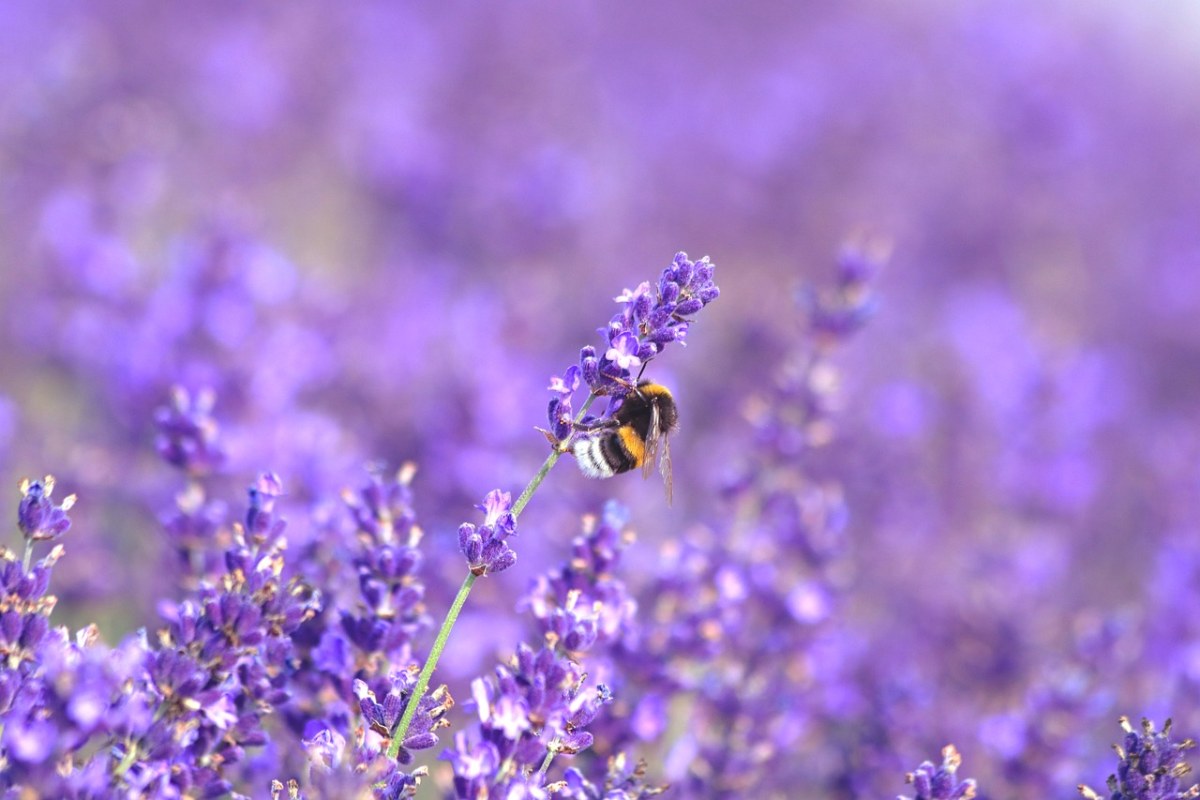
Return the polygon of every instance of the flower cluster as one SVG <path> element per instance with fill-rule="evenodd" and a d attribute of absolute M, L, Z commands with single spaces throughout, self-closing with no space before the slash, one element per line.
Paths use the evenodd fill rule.
<path fill-rule="evenodd" d="M 42 481 L 24 481 L 21 486 L 22 497 L 18 511 L 18 526 L 29 545 L 36 541 L 56 541 L 69 529 L 71 523 L 67 513 L 75 502 L 75 495 L 68 496 L 57 506 L 51 499 L 55 483 L 53 476 L 46 476 Z"/>
<path fill-rule="evenodd" d="M 368 484 L 356 493 L 345 491 L 342 496 L 355 521 L 357 544 L 352 560 L 358 577 L 359 600 L 357 609 L 341 611 L 341 629 L 352 644 L 367 657 L 378 654 L 392 663 L 407 663 L 412 641 L 431 624 L 424 606 L 424 586 L 419 577 L 423 557 L 418 547 L 422 535 L 411 506 L 411 481 L 414 471 L 413 465 L 405 465 L 393 476 L 385 477 L 381 470 L 373 470 Z M 334 645 L 327 639 L 323 646 L 327 651 Z"/>
<path fill-rule="evenodd" d="M 320 608 L 320 596 L 301 581 L 284 579 L 284 523 L 272 508 L 280 489 L 278 478 L 264 473 L 250 490 L 251 500 L 244 523 L 234 526 L 234 543 L 225 553 L 226 571 L 215 584 L 202 583 L 197 598 L 186 600 L 170 612 L 170 624 L 160 631 L 146 662 L 147 689 L 159 710 L 151 727 L 120 748 L 123 760 L 132 762 L 125 779 L 143 791 L 163 791 L 169 786 L 200 793 L 230 792 L 238 765 L 245 757 L 245 748 L 266 744 L 262 718 L 288 701 L 291 691 L 284 679 L 295 657 L 292 634 Z M 177 768 L 181 761 L 195 766 L 187 771 Z"/>
<path fill-rule="evenodd" d="M 484 522 L 479 526 L 469 523 L 463 523 L 458 530 L 459 547 L 466 560 L 472 575 L 479 576 L 498 573 L 512 566 L 516 561 L 516 552 L 509 546 L 508 539 L 516 534 L 516 519 L 513 513 L 510 494 L 497 489 L 488 493 L 483 502 L 475 507 L 485 513 Z"/>
<path fill-rule="evenodd" d="M 220 428 L 212 414 L 216 398 L 212 389 L 202 390 L 194 395 L 182 387 L 174 386 L 171 391 L 169 406 L 159 408 L 154 417 L 158 430 L 156 446 L 160 456 L 169 464 L 180 469 L 192 479 L 218 472 L 227 461 L 227 454 L 218 437 Z"/>
<path fill-rule="evenodd" d="M 901 796 L 900 800 L 970 800 L 976 796 L 976 782 L 972 779 L 958 780 L 957 773 L 963 759 L 953 745 L 948 745 L 942 750 L 942 763 L 936 766 L 930 761 L 923 762 L 917 769 L 906 776 L 907 782 L 913 786 L 916 792 L 915 796 L 909 798 Z"/>
<path fill-rule="evenodd" d="M 387 676 L 386 680 L 377 682 L 385 689 L 383 702 L 364 680 L 356 680 L 353 686 L 367 730 L 387 740 L 392 737 L 413 693 L 417 677 L 415 669 L 396 670 Z M 422 698 L 411 725 L 400 745 L 398 761 L 403 764 L 411 763 L 412 759 L 411 751 L 431 748 L 439 742 L 435 731 L 450 724 L 443 717 L 454 703 L 444 685 Z"/>
<path fill-rule="evenodd" d="M 572 544 L 572 558 L 557 569 L 538 578 L 520 605 L 533 615 L 544 640 L 540 649 L 521 643 L 510 662 L 497 666 L 491 680 L 475 679 L 471 688 L 478 719 L 475 731 L 460 731 L 443 755 L 454 768 L 456 797 L 509 796 L 577 798 L 635 798 L 652 796 L 660 790 L 646 783 L 643 769 L 627 769 L 627 757 L 621 754 L 610 761 L 609 768 L 596 777 L 570 766 L 557 781 L 547 776 L 556 755 L 576 755 L 592 747 L 594 736 L 587 729 L 614 698 L 606 684 L 590 685 L 581 659 L 613 647 L 632 621 L 636 608 L 623 583 L 612 572 L 621 552 L 633 539 L 625 528 L 627 512 L 611 503 L 601 519 L 586 517 L 583 532 Z"/>
<path fill-rule="evenodd" d="M 1143 719 L 1140 732 L 1135 731 L 1128 718 L 1122 716 L 1120 723 L 1125 733 L 1124 743 L 1114 746 L 1119 761 L 1116 773 L 1110 776 L 1107 782 L 1111 800 L 1183 800 L 1200 797 L 1200 784 L 1183 789 L 1182 779 L 1192 771 L 1184 759 L 1184 752 L 1195 747 L 1195 740 L 1174 741 L 1171 735 L 1171 721 L 1167 720 L 1159 731 L 1149 719 Z M 1101 800 L 1101 795 L 1086 785 L 1079 785 L 1080 794 L 1089 800 Z"/>
<path fill-rule="evenodd" d="M 225 504 L 208 496 L 205 480 L 220 472 L 227 459 L 226 449 L 219 436 L 220 428 L 213 414 L 216 398 L 212 390 L 203 390 L 194 396 L 180 386 L 171 388 L 169 405 L 157 409 L 154 416 L 157 429 L 156 450 L 166 463 L 182 471 L 186 477 L 186 486 L 175 496 L 175 505 L 161 520 L 173 558 L 172 571 L 179 581 L 193 590 L 199 581 L 213 578 L 222 569 L 223 549 L 229 545 L 228 511 Z"/>
<path fill-rule="evenodd" d="M 679 251 L 656 283 L 646 281 L 614 298 L 622 307 L 602 331 L 607 344 L 602 353 L 590 345 L 582 348 L 578 365 L 571 365 L 561 377 L 553 377 L 549 388 L 553 396 L 548 409 L 551 435 L 559 442 L 571 434 L 574 413 L 572 398 L 582 383 L 588 386 L 592 396 L 622 397 L 629 391 L 640 368 L 674 341 L 683 345 L 693 316 L 719 296 L 720 291 L 713 280 L 715 267 L 706 256 L 698 261 L 689 260 L 686 253 Z"/>
<path fill-rule="evenodd" d="M 628 512 L 616 502 L 609 502 L 599 517 L 585 516 L 583 533 L 572 541 L 570 560 L 558 569 L 538 576 L 517 608 L 527 610 L 535 618 L 540 632 L 551 647 L 560 648 L 569 653 L 580 653 L 597 647 L 611 648 L 621 641 L 636 620 L 637 603 L 624 582 L 616 574 L 622 552 L 634 541 L 628 526 Z"/>
<path fill-rule="evenodd" d="M 225 552 L 225 571 L 218 582 L 202 584 L 196 597 L 167 610 L 169 621 L 153 641 L 134 636 L 112 652 L 100 642 L 94 629 L 84 629 L 72 641 L 64 630 L 50 631 L 47 618 L 55 602 L 46 593 L 51 568 L 64 552 L 59 544 L 33 567 L 22 566 L 6 551 L 4 577 L 7 587 L 3 630 L 7 641 L 1 705 L 5 721 L 3 738 L 6 786 L 36 790 L 44 796 L 90 796 L 115 783 L 125 791 L 164 797 L 173 793 L 218 794 L 230 791 L 247 748 L 265 744 L 261 720 L 290 696 L 284 677 L 292 661 L 291 635 L 317 608 L 320 598 L 301 582 L 283 580 L 283 526 L 272 510 L 279 480 L 264 474 L 253 488 L 245 525 L 235 526 L 235 543 Z M 22 509 L 21 520 L 31 546 L 46 525 L 30 525 L 32 504 Z M 28 483 L 25 496 L 44 502 L 49 493 Z M 65 531 L 66 517 L 42 512 L 40 519 L 53 519 Z"/>
<path fill-rule="evenodd" d="M 408 463 L 392 474 L 373 464 L 367 482 L 356 490 L 343 490 L 341 497 L 348 525 L 343 529 L 330 525 L 308 553 L 306 574 L 323 585 L 335 587 L 323 611 L 300 630 L 297 637 L 304 654 L 294 680 L 304 691 L 286 712 L 291 726 L 301 737 L 307 757 L 303 785 L 311 794 L 304 795 L 295 783 L 296 796 L 376 796 L 389 798 L 410 797 L 427 773 L 426 767 L 411 767 L 412 751 L 431 748 L 439 742 L 435 732 L 448 724 L 444 716 L 454 703 L 444 685 L 423 698 L 403 739 L 397 743 L 395 759 L 386 755 L 397 726 L 408 707 L 417 680 L 412 647 L 430 625 L 420 573 L 424 557 L 418 547 L 423 535 L 411 503 L 414 466 Z"/>
<path fill-rule="evenodd" d="M 863 242 L 844 246 L 837 260 L 835 281 L 827 290 L 819 292 L 810 285 L 803 287 L 798 294 L 799 302 L 808 315 L 810 329 L 819 344 L 826 342 L 835 343 L 848 337 L 862 328 L 878 309 L 878 302 L 871 286 L 882 265 L 887 261 L 890 247 L 881 242 Z"/>

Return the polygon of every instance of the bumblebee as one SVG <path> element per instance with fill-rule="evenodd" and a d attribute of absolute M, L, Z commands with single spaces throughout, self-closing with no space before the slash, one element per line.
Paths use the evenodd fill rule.
<path fill-rule="evenodd" d="M 590 425 L 576 425 L 580 433 L 573 441 L 571 449 L 583 474 L 592 478 L 606 478 L 642 467 L 643 477 L 648 478 L 656 462 L 664 479 L 668 503 L 672 494 L 672 472 L 668 436 L 678 428 L 678 410 L 671 392 L 665 387 L 648 380 L 641 380 L 626 397 L 613 415 Z"/>

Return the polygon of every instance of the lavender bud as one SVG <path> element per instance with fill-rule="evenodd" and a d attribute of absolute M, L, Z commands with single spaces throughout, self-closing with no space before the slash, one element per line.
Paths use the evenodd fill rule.
<path fill-rule="evenodd" d="M 27 541 L 52 541 L 58 539 L 70 528 L 71 522 L 66 513 L 73 507 L 76 498 L 73 494 L 65 498 L 61 504 L 55 505 L 50 498 L 55 484 L 53 476 L 47 476 L 41 481 L 23 481 L 20 488 L 23 496 L 18 507 L 18 526 Z"/>

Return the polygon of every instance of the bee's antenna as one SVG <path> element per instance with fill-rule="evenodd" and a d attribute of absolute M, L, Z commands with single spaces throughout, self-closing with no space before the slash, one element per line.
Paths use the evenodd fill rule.
<path fill-rule="evenodd" d="M 642 362 L 641 368 L 634 382 L 635 390 L 638 383 L 640 383 L 643 374 L 645 370 L 648 365 L 650 359 L 647 359 Z"/>

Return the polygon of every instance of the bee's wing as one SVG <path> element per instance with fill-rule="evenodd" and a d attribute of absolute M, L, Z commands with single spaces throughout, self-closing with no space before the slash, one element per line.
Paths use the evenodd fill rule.
<path fill-rule="evenodd" d="M 669 436 L 663 431 L 661 418 L 658 404 L 654 402 L 651 409 L 651 419 L 646 439 L 644 459 L 642 465 L 643 478 L 648 478 L 653 470 L 656 463 L 663 478 L 665 487 L 668 504 L 671 503 L 673 488 L 673 475 L 670 455 Z"/>
<path fill-rule="evenodd" d="M 658 403 L 651 403 L 651 416 L 644 445 L 644 455 L 641 467 L 643 478 L 648 479 L 652 472 L 657 459 L 661 439 L 663 438 L 661 432 L 661 422 Z"/>
<path fill-rule="evenodd" d="M 661 455 L 659 459 L 659 469 L 664 481 L 667 502 L 669 506 L 672 502 L 673 490 L 673 476 L 669 442 L 669 436 L 664 434 L 659 437 L 661 444 Z"/>

